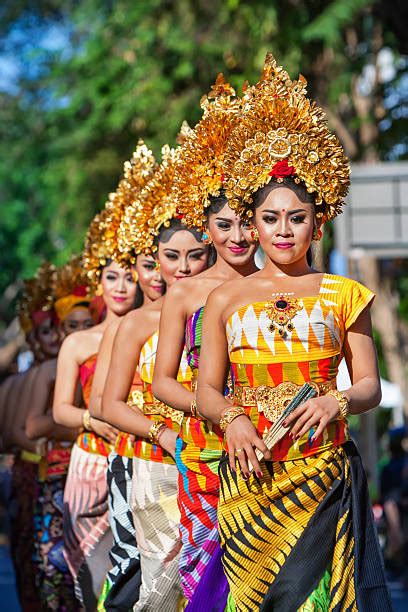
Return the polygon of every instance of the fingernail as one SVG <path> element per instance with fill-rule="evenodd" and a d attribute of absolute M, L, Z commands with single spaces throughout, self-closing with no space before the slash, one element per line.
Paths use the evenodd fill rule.
<path fill-rule="evenodd" d="M 285 420 L 282 424 L 285 429 L 287 427 L 287 423 Z"/>
<path fill-rule="evenodd" d="M 310 439 L 312 444 L 314 443 L 316 438 L 314 437 L 316 436 L 312 436 Z"/>
<path fill-rule="evenodd" d="M 298 433 L 295 437 L 296 441 L 297 440 L 301 437 L 300 436 Z"/>
<path fill-rule="evenodd" d="M 257 471 L 256 474 L 258 478 L 259 478 L 263 477 L 263 473 L 261 471 Z"/>

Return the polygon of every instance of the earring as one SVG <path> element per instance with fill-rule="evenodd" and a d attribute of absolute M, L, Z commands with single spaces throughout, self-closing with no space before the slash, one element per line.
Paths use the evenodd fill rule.
<path fill-rule="evenodd" d="M 253 227 L 250 233 L 251 236 L 254 241 L 258 241 L 259 239 L 259 235 L 258 231 L 256 227 Z"/>
<path fill-rule="evenodd" d="M 207 245 L 208 245 L 212 244 L 212 240 L 210 236 L 207 232 L 208 231 L 204 231 L 202 234 L 202 242 Z"/>
<path fill-rule="evenodd" d="M 103 288 L 101 283 L 99 283 L 95 292 L 95 296 L 102 296 L 103 292 Z"/>
<path fill-rule="evenodd" d="M 312 238 L 313 241 L 320 241 L 322 237 L 323 234 L 321 230 L 315 227 L 313 231 Z"/>
<path fill-rule="evenodd" d="M 137 283 L 138 281 L 138 274 L 136 270 L 132 270 L 132 278 L 134 283 Z"/>
<path fill-rule="evenodd" d="M 160 263 L 157 259 L 155 262 L 155 268 L 156 272 L 160 273 Z"/>

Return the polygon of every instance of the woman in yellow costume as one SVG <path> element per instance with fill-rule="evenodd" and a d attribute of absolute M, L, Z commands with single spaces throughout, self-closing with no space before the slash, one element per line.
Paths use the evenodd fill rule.
<path fill-rule="evenodd" d="M 113 545 L 109 553 L 111 564 L 98 606 L 107 610 L 131 610 L 137 598 L 138 589 L 140 582 L 140 562 L 137 546 L 130 499 L 132 475 L 133 441 L 131 436 L 125 432 L 119 432 L 115 445 L 108 458 L 107 478 L 109 497 L 109 520 L 113 538 Z M 137 291 L 134 310 L 145 308 L 163 295 L 164 287 L 155 259 L 150 254 L 136 253 L 130 248 L 119 251 L 117 247 L 117 234 L 112 242 L 112 258 L 126 268 L 133 266 L 137 279 Z M 118 191 L 121 210 L 125 211 L 135 200 L 159 167 L 152 153 L 140 140 L 131 162 L 127 164 L 125 180 Z M 109 367 L 114 338 L 121 319 L 116 319 L 106 329 L 100 346 L 89 406 L 91 416 L 102 420 L 101 400 Z M 142 384 L 137 370 L 133 379 L 128 401 L 133 405 L 142 405 Z"/>
<path fill-rule="evenodd" d="M 78 433 L 78 429 L 70 429 L 55 423 L 52 414 L 52 406 L 56 374 L 56 358 L 47 361 L 38 367 L 31 393 L 31 404 L 26 423 L 26 433 L 30 439 L 41 439 L 41 458 L 35 504 L 35 535 L 36 561 L 38 566 L 37 583 L 43 610 L 56 610 L 75 609 L 78 605 L 75 597 L 72 577 L 64 557 L 63 526 L 63 497 L 72 445 Z M 73 332 L 92 327 L 94 322 L 89 310 L 90 296 L 79 257 L 73 257 L 67 264 L 55 270 L 52 289 L 56 300 L 54 306 L 58 318 L 60 335 L 63 338 Z"/>
<path fill-rule="evenodd" d="M 83 257 L 83 266 L 92 287 L 98 287 L 97 293 L 103 296 L 107 314 L 103 322 L 87 330 L 79 331 L 68 336 L 64 341 L 59 354 L 53 412 L 56 423 L 83 430 L 73 446 L 64 497 L 64 521 L 65 555 L 75 582 L 75 591 L 78 599 L 87 611 L 95 611 L 109 565 L 108 555 L 112 542 L 112 535 L 109 527 L 108 512 L 108 494 L 106 478 L 108 456 L 116 439 L 118 431 L 109 425 L 91 417 L 87 408 L 79 407 L 75 400 L 77 387 L 81 385 L 85 406 L 88 407 L 98 351 L 105 330 L 117 317 L 121 317 L 132 309 L 135 301 L 136 285 L 133 270 L 122 267 L 111 258 L 112 245 L 122 212 L 116 204 L 117 194 L 111 194 L 104 210 L 93 219 L 87 235 Z"/>
<path fill-rule="evenodd" d="M 152 393 L 152 381 L 157 348 L 160 314 L 163 299 L 159 299 L 149 306 L 131 313 L 121 322 L 115 339 L 110 367 L 103 399 L 103 416 L 116 427 L 135 436 L 132 485 L 132 510 L 141 565 L 141 578 L 134 610 L 176 609 L 181 592 L 177 574 L 177 555 L 180 547 L 178 531 L 179 515 L 177 504 L 177 470 L 174 459 L 175 440 L 179 431 L 182 414 L 155 399 Z M 177 153 L 165 146 L 162 164 L 146 188 L 125 215 L 122 230 L 122 242 L 129 245 L 137 252 L 156 253 L 162 277 L 168 287 L 201 272 L 207 267 L 208 247 L 202 243 L 201 233 L 183 226 L 177 217 L 175 205 L 171 195 Z M 143 411 L 128 405 L 127 400 L 137 366 L 143 383 Z M 181 361 L 178 380 L 189 389 L 191 384 L 191 372 L 184 355 Z"/>
<path fill-rule="evenodd" d="M 153 393 L 163 402 L 184 413 L 180 435 L 177 441 L 176 462 L 179 470 L 178 503 L 181 514 L 180 529 L 183 546 L 180 554 L 179 569 L 184 595 L 190 600 L 214 552 L 218 549 L 217 508 L 219 490 L 218 465 L 222 452 L 222 433 L 194 412 L 195 394 L 177 381 L 179 364 L 185 345 L 188 361 L 196 381 L 198 371 L 204 303 L 212 290 L 226 281 L 251 274 L 257 270 L 254 259 L 257 243 L 252 234 L 251 224 L 247 221 L 243 222 L 229 206 L 223 190 L 224 170 L 223 158 L 231 132 L 239 121 L 242 102 L 220 74 L 210 93 L 201 100 L 203 117 L 184 141 L 176 167 L 174 196 L 185 225 L 202 229 L 216 259 L 216 263 L 200 275 L 172 286 L 166 294 L 161 315 L 159 341 L 153 383 Z"/>
<path fill-rule="evenodd" d="M 349 182 L 349 166 L 337 138 L 328 131 L 323 111 L 307 98 L 303 76 L 293 83 L 286 72 L 268 55 L 261 80 L 246 92 L 242 120 L 232 135 L 225 160 L 226 190 L 231 207 L 254 222 L 267 259 L 264 269 L 245 279 L 232 281 L 213 291 L 206 305 L 197 399 L 198 410 L 224 431 L 228 453 L 220 465 L 220 496 L 218 516 L 224 571 L 230 587 L 229 607 L 238 611 L 355 610 L 367 612 L 391 610 L 360 457 L 348 433 L 347 416 L 374 408 L 380 400 L 380 385 L 369 310 L 374 294 L 355 281 L 314 271 L 307 263 L 307 252 L 313 239 L 320 239 L 322 224 L 340 213 Z M 344 355 L 351 375 L 352 385 L 345 393 L 336 391 L 337 368 Z M 234 386 L 234 396 L 227 400 L 222 394 L 230 364 Z"/>

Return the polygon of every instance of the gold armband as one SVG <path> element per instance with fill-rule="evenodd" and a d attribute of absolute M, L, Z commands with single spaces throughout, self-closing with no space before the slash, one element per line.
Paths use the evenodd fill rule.
<path fill-rule="evenodd" d="M 91 417 L 90 413 L 88 409 L 86 409 L 83 414 L 83 425 L 84 429 L 89 431 L 92 430 L 91 421 Z"/>
<path fill-rule="evenodd" d="M 157 421 L 158 422 L 153 422 L 149 430 L 148 435 L 149 439 L 151 443 L 156 445 L 158 444 L 158 440 L 163 429 L 167 427 L 165 423 Z"/>
<path fill-rule="evenodd" d="M 328 390 L 327 395 L 333 396 L 338 402 L 339 407 L 339 411 L 341 419 L 346 420 L 350 412 L 350 405 L 349 401 L 347 397 L 344 393 L 337 390 Z"/>
<path fill-rule="evenodd" d="M 219 424 L 221 431 L 225 432 L 229 424 L 238 417 L 246 414 L 244 408 L 240 406 L 232 406 L 226 410 L 220 420 Z"/>

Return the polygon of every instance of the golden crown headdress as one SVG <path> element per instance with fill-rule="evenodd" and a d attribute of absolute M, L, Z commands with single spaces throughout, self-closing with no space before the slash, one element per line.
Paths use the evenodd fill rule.
<path fill-rule="evenodd" d="M 177 162 L 175 171 L 173 196 L 177 207 L 177 212 L 183 216 L 183 222 L 188 226 L 203 230 L 206 223 L 205 209 L 210 205 L 209 196 L 218 196 L 222 187 L 224 178 L 224 155 L 229 137 L 233 129 L 238 124 L 241 101 L 236 96 L 235 91 L 229 84 L 225 82 L 223 74 L 219 74 L 214 85 L 209 93 L 201 99 L 200 105 L 204 112 L 200 121 L 184 140 Z"/>
<path fill-rule="evenodd" d="M 122 265 L 131 265 L 133 255 L 130 250 L 123 250 L 118 248 L 118 232 L 125 210 L 137 197 L 154 174 L 158 166 L 152 152 L 140 139 L 130 161 L 125 162 L 123 177 L 118 186 L 116 192 L 110 194 L 103 210 L 95 216 L 91 223 L 86 237 L 83 258 L 84 267 L 93 285 L 98 283 L 101 269 L 110 259 L 118 261 Z"/>
<path fill-rule="evenodd" d="M 71 257 L 69 261 L 61 267 L 57 268 L 54 276 L 53 289 L 55 300 L 54 308 L 60 321 L 63 321 L 67 316 L 77 305 L 89 303 L 92 297 L 88 279 L 82 265 L 81 256 L 76 255 Z"/>
<path fill-rule="evenodd" d="M 136 200 L 125 211 L 118 232 L 118 242 L 119 250 L 132 251 L 136 254 L 142 253 L 151 253 L 156 250 L 154 240 L 162 226 L 168 226 L 171 220 L 176 214 L 176 205 L 172 193 L 175 165 L 179 149 L 176 150 L 165 144 L 162 148 L 162 162 Z"/>
<path fill-rule="evenodd" d="M 274 179 L 281 183 L 288 176 L 292 176 L 296 182 L 303 182 L 310 193 L 314 193 L 318 216 L 324 221 L 334 218 L 340 212 L 348 190 L 350 169 L 348 160 L 337 137 L 329 131 L 325 114 L 317 104 L 306 97 L 306 79 L 300 74 L 298 81 L 292 81 L 286 71 L 278 65 L 272 55 L 267 54 L 261 80 L 254 86 L 247 89 L 243 97 L 243 109 L 238 127 L 232 133 L 225 156 L 226 192 L 230 206 L 240 215 L 252 216 L 251 204 L 253 194 Z"/>
<path fill-rule="evenodd" d="M 51 264 L 45 261 L 38 269 L 34 277 L 24 281 L 24 289 L 19 303 L 18 312 L 21 327 L 26 334 L 32 329 L 35 322 L 35 315 L 38 313 L 52 311 L 54 304 L 54 294 L 53 290 L 56 268 Z"/>

